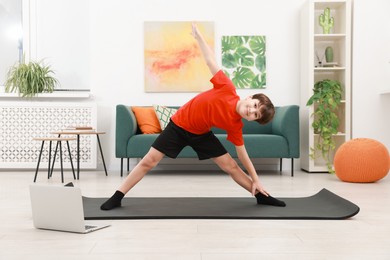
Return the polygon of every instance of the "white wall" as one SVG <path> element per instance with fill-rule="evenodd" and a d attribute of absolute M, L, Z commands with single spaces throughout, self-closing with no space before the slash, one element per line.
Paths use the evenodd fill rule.
<path fill-rule="evenodd" d="M 109 162 L 110 168 L 119 168 L 119 159 L 115 159 L 114 150 L 115 106 L 119 104 L 138 105 L 149 105 L 153 103 L 172 105 L 181 105 L 197 93 L 144 93 L 143 77 L 143 21 L 188 21 L 199 20 L 214 21 L 217 47 L 215 52 L 219 52 L 219 42 L 222 35 L 267 35 L 267 82 L 268 88 L 263 92 L 270 96 L 276 105 L 299 104 L 299 9 L 304 0 L 287 1 L 272 1 L 244 0 L 239 2 L 231 0 L 200 0 L 193 2 L 178 0 L 148 0 L 140 1 L 136 4 L 132 1 L 123 1 L 115 0 L 108 3 L 104 1 L 90 1 L 91 28 L 90 35 L 90 46 L 91 88 L 98 102 L 99 128 L 110 133 L 109 137 L 105 141 L 107 154 L 111 155 Z M 241 90 L 238 95 L 245 97 L 257 91 Z"/>
<path fill-rule="evenodd" d="M 89 3 L 87 0 L 30 0 L 31 6 L 30 18 L 31 32 L 31 39 L 29 48 L 30 54 L 32 59 L 37 60 L 43 59 L 45 64 L 50 64 L 55 71 L 55 75 L 61 84 L 58 88 L 69 89 L 89 89 L 91 86 L 89 81 L 91 76 L 89 72 L 90 60 L 89 54 L 90 44 L 90 37 L 89 32 L 90 28 Z"/>
<path fill-rule="evenodd" d="M 354 0 L 354 18 L 353 25 L 354 29 L 353 40 L 353 90 L 352 99 L 353 103 L 352 108 L 353 115 L 352 126 L 352 134 L 354 138 L 363 137 L 372 138 L 381 142 L 390 150 L 390 53 L 390 23 L 389 18 L 390 4 L 390 0 L 373 0 L 369 1 L 361 0 Z M 379 94 L 384 90 L 388 89 L 389 94 Z"/>
<path fill-rule="evenodd" d="M 164 1 L 154 0 L 140 1 L 136 6 L 133 2 L 125 1 L 111 1 L 109 5 L 104 1 L 91 1 L 91 45 L 91 83 L 93 92 L 106 98 L 108 94 L 112 95 L 112 101 L 133 105 L 150 104 L 154 102 L 159 102 L 178 105 L 195 95 L 186 93 L 171 94 L 151 93 L 144 93 L 143 86 L 143 21 L 207 20 L 215 22 L 216 42 L 220 41 L 221 35 L 250 34 L 267 34 L 267 69 L 269 88 L 265 92 L 278 104 L 298 103 L 299 94 L 296 90 L 298 82 L 298 47 L 299 39 L 298 12 L 301 1 L 257 1 L 245 0 L 239 3 L 245 8 L 238 10 L 236 1 L 217 1 L 201 0 L 194 4 L 190 4 L 186 1 L 174 0 Z M 247 90 L 238 93 L 243 96 L 249 95 L 253 92 Z M 279 8 L 281 2 L 287 4 L 283 11 Z"/>
<path fill-rule="evenodd" d="M 195 2 L 179 0 L 146 0 L 134 1 L 116 0 L 108 1 L 98 0 L 70 2 L 73 7 L 84 10 L 89 18 L 88 43 L 88 52 L 85 56 L 88 60 L 89 73 L 85 72 L 85 81 L 89 82 L 91 90 L 98 105 L 98 129 L 108 133 L 102 139 L 107 165 L 110 170 L 117 170 L 121 162 L 115 158 L 115 108 L 116 104 L 139 105 L 148 105 L 155 103 L 170 105 L 181 105 L 197 93 L 144 93 L 143 76 L 143 21 L 214 21 L 216 37 L 216 52 L 219 53 L 220 47 L 219 43 L 222 35 L 267 35 L 267 89 L 263 92 L 270 96 L 276 105 L 299 104 L 299 46 L 300 38 L 299 25 L 300 9 L 305 0 L 199 0 Z M 389 0 L 355 0 L 353 59 L 353 137 L 371 137 L 381 141 L 390 147 L 388 114 L 390 95 L 378 95 L 381 88 L 390 88 L 389 77 L 389 28 L 385 34 L 384 26 L 390 27 L 386 13 L 389 9 Z M 85 27 L 84 16 L 69 17 L 67 13 L 58 12 L 56 20 L 75 23 L 75 19 L 82 19 L 81 23 Z M 65 63 L 71 66 L 78 62 L 86 62 L 76 55 L 67 55 Z M 57 41 L 55 48 L 60 50 L 67 47 L 68 41 Z M 244 97 L 257 91 L 251 90 L 238 90 L 239 96 Z M 46 0 L 35 0 L 37 5 L 49 2 Z M 37 40 L 37 48 L 46 43 Z M 66 3 L 62 0 L 51 0 L 55 2 Z M 64 88 L 74 88 L 71 84 Z M 80 46 L 85 49 L 84 41 Z M 75 49 L 76 54 L 80 51 Z M 372 28 L 383 28 L 377 30 Z"/>

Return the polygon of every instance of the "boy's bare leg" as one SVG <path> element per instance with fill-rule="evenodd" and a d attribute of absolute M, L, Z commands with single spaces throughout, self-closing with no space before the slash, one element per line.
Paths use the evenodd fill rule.
<path fill-rule="evenodd" d="M 101 206 L 101 210 L 109 210 L 121 206 L 121 201 L 125 194 L 139 182 L 147 173 L 159 163 L 164 156 L 164 154 L 152 147 L 149 151 L 143 158 L 135 167 L 129 174 L 114 195 L 103 204 Z"/>
<path fill-rule="evenodd" d="M 230 175 L 234 181 L 248 191 L 251 192 L 252 185 L 252 181 L 246 173 L 241 169 L 237 163 L 230 155 L 230 154 L 227 153 L 219 157 L 213 158 L 212 157 L 213 160 L 222 170 Z"/>
<path fill-rule="evenodd" d="M 231 176 L 233 180 L 245 189 L 251 193 L 252 181 L 246 173 L 242 170 L 234 159 L 230 156 L 231 155 L 227 153 L 223 155 L 212 159 L 220 168 Z M 276 206 L 280 206 L 284 207 L 285 203 L 270 196 L 266 196 L 259 192 L 255 195 L 258 204 L 264 204 Z"/>
<path fill-rule="evenodd" d="M 145 175 L 159 163 L 164 156 L 164 154 L 152 147 L 151 147 L 149 151 L 135 167 L 128 175 L 125 180 L 119 188 L 118 190 L 124 194 L 125 194 L 139 182 Z"/>

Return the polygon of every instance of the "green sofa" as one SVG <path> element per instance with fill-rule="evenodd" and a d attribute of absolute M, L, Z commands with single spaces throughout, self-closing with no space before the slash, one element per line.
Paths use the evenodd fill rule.
<path fill-rule="evenodd" d="M 261 125 L 256 122 L 252 122 L 243 120 L 244 124 L 243 132 L 246 149 L 251 158 L 280 158 L 280 173 L 282 170 L 282 158 L 291 158 L 291 177 L 294 173 L 294 158 L 299 158 L 300 154 L 299 127 L 299 107 L 295 105 L 276 107 L 276 112 L 273 120 L 269 123 L 265 125 Z M 129 158 L 141 158 L 147 153 L 158 134 L 142 134 L 138 128 L 136 118 L 129 105 L 123 105 L 121 104 L 116 106 L 116 157 L 121 159 L 121 176 L 123 176 L 123 159 L 127 158 L 127 167 L 129 171 Z M 212 130 L 228 151 L 235 159 L 237 156 L 234 145 L 227 140 L 225 131 L 214 127 Z M 177 158 L 197 158 L 196 154 L 191 147 L 185 147 Z"/>

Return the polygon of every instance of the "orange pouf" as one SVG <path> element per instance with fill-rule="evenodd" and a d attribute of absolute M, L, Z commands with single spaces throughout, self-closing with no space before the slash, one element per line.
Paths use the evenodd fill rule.
<path fill-rule="evenodd" d="M 346 142 L 340 146 L 335 155 L 334 162 L 335 173 L 340 180 L 348 182 L 357 182 L 359 183 L 374 182 L 379 180 L 386 176 L 389 170 L 390 164 L 389 152 L 383 144 L 375 140 L 367 138 L 357 138 Z"/>

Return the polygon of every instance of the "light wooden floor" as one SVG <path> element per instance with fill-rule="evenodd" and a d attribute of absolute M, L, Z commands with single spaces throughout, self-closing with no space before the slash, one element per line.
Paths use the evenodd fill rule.
<path fill-rule="evenodd" d="M 303 220 L 126 220 L 110 221 L 111 227 L 85 235 L 33 229 L 28 187 L 32 182 L 34 172 L 2 172 L 0 174 L 0 259 L 94 259 L 138 259 L 229 260 L 290 259 L 390 259 L 390 180 L 388 176 L 377 183 L 369 184 L 353 184 L 340 182 L 335 175 L 323 174 L 313 174 L 297 171 L 295 177 L 291 178 L 287 170 L 281 177 L 277 172 L 265 172 L 260 175 L 264 185 L 274 197 L 298 197 L 311 195 L 325 188 L 357 204 L 361 210 L 354 218 L 347 220 L 317 220 L 313 221 Z M 238 186 L 227 176 L 219 172 L 209 173 L 182 172 L 172 173 L 155 172 L 146 176 L 143 181 L 130 192 L 127 196 L 248 196 L 247 192 Z M 79 181 L 74 181 L 75 185 L 81 188 L 84 196 L 109 197 L 123 180 L 117 172 L 110 172 L 107 178 L 103 172 L 83 171 Z M 46 180 L 42 171 L 38 177 L 37 183 L 60 184 L 58 171 L 50 181 Z M 65 181 L 73 181 L 67 171 Z"/>

